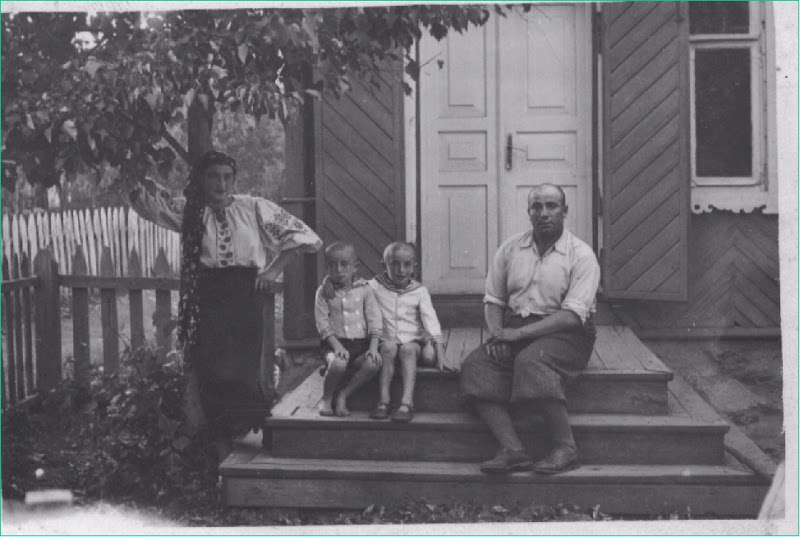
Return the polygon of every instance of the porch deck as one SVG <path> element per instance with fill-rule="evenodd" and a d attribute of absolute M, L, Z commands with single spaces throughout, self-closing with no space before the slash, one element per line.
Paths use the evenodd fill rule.
<path fill-rule="evenodd" d="M 671 373 L 671 371 L 644 346 L 630 329 L 624 326 L 598 326 L 596 343 L 587 369 L 591 371 L 641 371 Z M 446 346 L 444 362 L 445 368 L 457 371 L 468 354 L 488 338 L 488 329 L 472 327 L 470 328 L 451 328 L 443 330 Z"/>
<path fill-rule="evenodd" d="M 652 514 L 669 508 L 691 509 L 692 514 L 755 515 L 766 490 L 772 462 L 748 439 L 724 421 L 685 381 L 675 376 L 627 327 L 601 325 L 590 365 L 568 394 L 572 423 L 584 466 L 556 477 L 522 473 L 507 477 L 485 476 L 478 471 L 479 461 L 489 457 L 497 447 L 483 424 L 462 409 L 458 400 L 458 373 L 420 370 L 415 394 L 416 418 L 409 425 L 368 419 L 368 413 L 375 401 L 375 386 L 369 386 L 351 398 L 352 415 L 347 418 L 323 418 L 314 410 L 322 391 L 322 376 L 314 374 L 277 404 L 265 432 L 268 449 L 262 448 L 260 435 L 248 435 L 220 467 L 226 501 L 230 506 L 359 507 L 422 495 L 430 503 L 462 501 L 553 503 L 560 500 L 589 505 L 601 504 L 604 511 L 622 514 Z M 454 328 L 447 331 L 446 364 L 456 370 L 465 356 L 486 337 L 479 328 Z M 543 456 L 547 446 L 540 419 L 521 415 L 514 419 L 531 456 Z"/>

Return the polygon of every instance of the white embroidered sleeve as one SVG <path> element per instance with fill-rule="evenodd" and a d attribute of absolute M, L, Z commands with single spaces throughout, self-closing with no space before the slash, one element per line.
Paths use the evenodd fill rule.
<path fill-rule="evenodd" d="M 186 202 L 184 198 L 174 198 L 170 192 L 150 179 L 145 179 L 130 192 L 128 200 L 130 205 L 141 217 L 167 229 L 177 232 L 181 232 L 183 210 Z"/>
<path fill-rule="evenodd" d="M 316 251 L 321 247 L 322 242 L 315 232 L 299 219 L 290 214 L 276 204 L 263 198 L 256 198 L 256 213 L 258 218 L 259 230 L 265 246 L 271 251 L 285 251 L 299 248 L 301 252 L 311 253 Z"/>

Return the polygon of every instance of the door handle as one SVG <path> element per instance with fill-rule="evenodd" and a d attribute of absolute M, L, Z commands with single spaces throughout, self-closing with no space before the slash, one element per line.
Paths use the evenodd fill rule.
<path fill-rule="evenodd" d="M 513 166 L 513 157 L 512 153 L 513 149 L 513 141 L 512 134 L 508 134 L 507 137 L 506 151 L 505 166 L 506 171 L 510 171 Z"/>

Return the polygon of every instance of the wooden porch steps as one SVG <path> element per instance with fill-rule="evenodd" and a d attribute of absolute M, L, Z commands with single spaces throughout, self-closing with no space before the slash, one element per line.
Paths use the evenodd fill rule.
<path fill-rule="evenodd" d="M 417 413 L 413 421 L 407 424 L 370 420 L 366 412 L 355 412 L 350 417 L 322 419 L 304 411 L 290 417 L 270 419 L 272 454 L 277 457 L 368 460 L 477 462 L 493 457 L 498 447 L 487 427 L 475 417 L 465 413 Z M 571 415 L 573 431 L 584 462 L 600 464 L 718 464 L 722 462 L 724 436 L 729 427 L 724 422 L 706 423 L 683 417 L 667 416 L 599 415 Z M 549 450 L 548 436 L 539 416 L 516 420 L 516 428 L 531 456 L 543 458 Z"/>
<path fill-rule="evenodd" d="M 599 327 L 598 340 L 589 367 L 570 389 L 573 430 L 581 452 L 583 467 L 554 477 L 523 473 L 507 476 L 485 476 L 478 471 L 479 462 L 493 456 L 497 447 L 486 426 L 459 405 L 457 372 L 420 370 L 415 394 L 416 416 L 409 425 L 368 419 L 368 412 L 376 402 L 376 386 L 368 386 L 350 400 L 352 415 L 346 418 L 323 418 L 314 410 L 322 390 L 322 376 L 314 374 L 273 408 L 264 439 L 268 450 L 261 447 L 261 435 L 250 435 L 220 467 L 225 500 L 230 505 L 363 508 L 368 505 L 421 497 L 431 503 L 482 502 L 495 504 L 514 501 L 552 504 L 564 501 L 589 506 L 600 504 L 603 512 L 641 515 L 690 508 L 692 514 L 755 515 L 769 481 L 735 459 L 726 436 L 730 426 L 679 378 L 673 386 L 673 375 L 626 327 Z M 548 446 L 543 423 L 530 409 L 515 409 L 515 423 L 532 456 L 544 456 Z M 447 364 L 456 370 L 466 354 L 484 339 L 481 329 L 449 329 Z"/>
<path fill-rule="evenodd" d="M 403 461 L 360 461 L 329 459 L 275 458 L 260 448 L 257 436 L 253 435 L 223 466 L 223 493 L 229 505 L 246 506 L 341 508 L 361 509 L 371 504 L 383 504 L 421 498 L 430 503 L 475 503 L 510 505 L 514 503 L 549 505 L 565 502 L 588 506 L 599 505 L 603 512 L 627 515 L 678 512 L 685 515 L 689 508 L 692 514 L 740 515 L 751 513 L 766 491 L 764 483 L 732 460 L 720 465 L 584 465 L 574 471 L 554 476 L 544 476 L 529 472 L 503 476 L 488 476 L 480 472 L 477 463 Z"/>
<path fill-rule="evenodd" d="M 621 413 L 645 415 L 663 415 L 668 413 L 668 392 L 667 385 L 674 375 L 669 371 L 650 371 L 641 369 L 611 370 L 595 367 L 591 366 L 573 383 L 567 387 L 567 402 L 570 413 L 595 413 L 602 414 Z M 416 410 L 422 412 L 458 412 L 464 410 L 462 401 L 459 396 L 459 374 L 455 371 L 441 371 L 430 369 L 419 369 L 417 376 L 414 401 Z M 377 382 L 372 382 L 351 396 L 349 408 L 353 410 L 368 411 L 374 407 L 378 397 Z M 399 401 L 402 385 L 398 378 L 392 385 L 392 400 Z"/>

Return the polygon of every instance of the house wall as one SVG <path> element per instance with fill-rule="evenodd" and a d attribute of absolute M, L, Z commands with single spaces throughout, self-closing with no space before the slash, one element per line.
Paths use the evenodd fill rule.
<path fill-rule="evenodd" d="M 404 239 L 405 231 L 405 197 L 403 119 L 403 93 L 400 85 L 402 68 L 397 65 L 389 65 L 375 85 L 354 76 L 351 80 L 351 90 L 339 99 L 327 95 L 315 106 L 315 176 L 317 204 L 316 213 L 317 232 L 326 244 L 336 241 L 352 242 L 356 247 L 361 265 L 361 275 L 368 278 L 379 272 L 383 249 L 391 242 Z M 320 256 L 320 275 L 323 269 Z"/>
<path fill-rule="evenodd" d="M 685 303 L 646 301 L 609 301 L 613 310 L 619 318 L 631 327 L 645 330 L 679 329 L 683 332 L 706 329 L 713 334 L 734 333 L 746 329 L 748 333 L 771 332 L 780 326 L 780 299 L 777 216 L 756 213 L 740 214 L 727 211 L 717 211 L 709 214 L 693 215 L 690 222 L 689 265 L 689 300 Z"/>
<path fill-rule="evenodd" d="M 694 330 L 717 334 L 738 333 L 778 334 L 781 322 L 781 298 L 780 273 L 789 274 L 784 284 L 792 280 L 797 271 L 796 256 L 778 257 L 779 220 L 785 243 L 791 247 L 797 240 L 797 3 L 774 3 L 774 41 L 766 46 L 775 47 L 775 61 L 770 71 L 774 109 L 769 111 L 771 118 L 778 118 L 769 132 L 770 174 L 776 169 L 781 186 L 779 214 L 737 213 L 716 210 L 689 216 L 688 251 L 688 302 L 609 300 L 602 308 L 614 311 L 618 320 L 642 331 L 655 330 L 682 334 Z M 368 273 L 377 270 L 379 244 L 417 235 L 416 218 L 403 219 L 415 213 L 405 210 L 404 201 L 416 199 L 406 189 L 414 160 L 404 152 L 403 127 L 415 115 L 410 108 L 404 109 L 399 77 L 394 81 L 391 99 L 384 95 L 382 116 L 391 115 L 392 126 L 385 122 L 383 130 L 391 140 L 382 157 L 390 166 L 377 175 L 392 178 L 380 204 L 392 214 L 392 222 L 384 221 L 382 227 L 358 226 L 359 233 L 379 236 L 360 245 Z M 318 160 L 310 166 L 312 188 L 316 178 L 316 228 L 327 242 L 335 238 L 347 239 L 356 232 L 346 229 L 329 202 L 338 198 L 326 196 L 325 190 L 339 188 L 342 184 L 331 174 L 346 153 L 333 149 L 333 143 L 325 144 L 325 137 L 336 136 L 348 152 L 371 147 L 362 140 L 368 131 L 362 127 L 339 129 L 343 120 L 351 121 L 354 116 L 337 107 L 316 110 L 315 138 L 318 146 L 305 137 L 305 159 Z M 447 295 L 433 298 L 443 324 L 450 326 L 482 324 L 482 310 L 479 295 Z M 287 338 L 312 337 L 315 332 L 298 307 L 287 319 Z M 378 170 L 357 172 L 372 156 L 368 154 L 349 156 L 349 180 L 361 180 Z M 369 209 L 379 191 L 361 190 L 362 200 L 353 199 L 353 204 L 340 196 L 342 202 L 355 209 L 370 210 L 369 220 L 376 215 Z M 796 291 L 783 289 L 784 309 L 787 301 L 794 305 L 787 311 L 796 312 Z M 375 104 L 363 101 L 345 103 L 362 108 Z M 367 87 L 367 92 L 346 97 L 364 100 L 366 93 L 375 96 Z M 324 122 L 325 113 L 331 114 L 332 123 Z M 375 139 L 367 135 L 365 140 L 374 143 Z"/>
<path fill-rule="evenodd" d="M 767 48 L 769 52 L 767 65 L 768 131 L 768 187 L 771 195 L 764 212 L 740 213 L 716 210 L 691 216 L 689 230 L 689 301 L 685 303 L 614 301 L 610 304 L 621 320 L 645 333 L 651 329 L 668 335 L 672 329 L 682 334 L 692 330 L 714 334 L 778 334 L 781 326 L 781 307 L 796 324 L 796 289 L 793 275 L 797 273 L 796 261 L 789 267 L 796 255 L 788 255 L 797 243 L 797 138 L 798 96 L 797 89 L 798 5 L 775 2 L 768 16 Z M 779 256 L 779 226 L 785 249 L 783 257 Z M 780 274 L 788 274 L 781 285 Z"/>
<path fill-rule="evenodd" d="M 403 92 L 400 84 L 402 68 L 389 64 L 375 85 L 353 76 L 351 91 L 339 99 L 329 95 L 308 105 L 298 119 L 287 128 L 287 209 L 304 219 L 319 235 L 326 245 L 338 240 L 354 243 L 359 255 L 361 276 L 369 278 L 379 271 L 383 248 L 390 242 L 403 239 L 405 235 L 405 208 L 403 136 Z M 313 302 L 316 289 L 324 274 L 323 255 L 307 255 L 285 272 L 284 313 L 284 337 L 289 342 L 312 341 L 318 337 L 313 318 Z"/>

